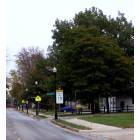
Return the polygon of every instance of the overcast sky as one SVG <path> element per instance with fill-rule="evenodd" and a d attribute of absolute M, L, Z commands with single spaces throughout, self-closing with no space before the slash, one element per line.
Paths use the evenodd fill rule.
<path fill-rule="evenodd" d="M 94 6 L 100 9 L 107 15 L 111 15 L 112 17 L 116 17 L 118 13 L 118 11 L 125 13 L 125 17 L 130 21 L 131 19 L 133 23 L 134 17 L 134 11 L 133 13 L 134 7 L 133 0 L 7 0 L 7 61 L 7 72 L 9 72 L 9 70 L 14 68 L 14 55 L 15 55 L 19 52 L 22 47 L 26 47 L 37 46 L 41 49 L 47 50 L 48 45 L 52 45 L 52 41 L 51 37 L 52 35 L 51 31 L 53 28 L 54 23 L 57 18 L 63 20 L 65 19 L 68 20 L 72 19 L 76 13 L 80 11 L 84 11 L 86 7 L 87 8 L 90 8 Z"/>

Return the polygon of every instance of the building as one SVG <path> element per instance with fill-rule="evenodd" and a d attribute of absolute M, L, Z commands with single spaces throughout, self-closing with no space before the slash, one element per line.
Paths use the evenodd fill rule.
<path fill-rule="evenodd" d="M 120 96 L 118 97 L 110 97 L 108 98 L 109 104 L 109 108 L 110 112 L 129 112 L 134 111 L 134 98 L 133 98 L 129 96 Z M 99 100 L 99 104 L 100 112 L 106 112 L 107 109 L 106 104 L 106 98 L 100 97 Z"/>

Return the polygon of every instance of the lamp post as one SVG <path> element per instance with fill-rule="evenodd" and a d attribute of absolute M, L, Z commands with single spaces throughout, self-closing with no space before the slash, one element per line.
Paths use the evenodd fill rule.
<path fill-rule="evenodd" d="M 56 97 L 56 76 L 57 70 L 55 66 L 53 69 L 53 72 L 55 76 L 55 102 L 54 106 L 55 112 L 55 120 L 59 119 L 58 118 L 57 114 L 57 110 Z"/>
<path fill-rule="evenodd" d="M 36 102 L 36 117 L 38 114 L 38 102 Z M 36 92 L 37 90 L 38 81 L 35 81 L 36 88 Z"/>
<path fill-rule="evenodd" d="M 27 109 L 27 114 L 28 114 L 28 97 L 27 97 L 27 101 L 26 101 L 26 109 Z M 26 88 L 26 93 L 28 93 L 28 88 Z M 28 96 L 28 95 L 27 96 Z"/>
<path fill-rule="evenodd" d="M 22 103 L 22 113 L 23 111 L 23 101 Z"/>
<path fill-rule="evenodd" d="M 75 92 L 75 109 L 76 107 L 76 103 L 77 105 L 76 100 L 76 89 Z"/>

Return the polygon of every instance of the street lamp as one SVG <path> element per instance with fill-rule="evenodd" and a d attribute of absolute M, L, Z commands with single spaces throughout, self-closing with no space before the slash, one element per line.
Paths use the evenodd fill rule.
<path fill-rule="evenodd" d="M 38 81 L 35 81 L 35 85 L 37 86 L 38 85 Z"/>
<path fill-rule="evenodd" d="M 53 73 L 56 73 L 57 71 L 56 67 L 53 68 Z"/>
<path fill-rule="evenodd" d="M 36 117 L 38 114 L 38 101 L 36 104 Z M 35 81 L 36 88 L 36 92 L 37 90 L 38 81 Z"/>
<path fill-rule="evenodd" d="M 28 88 L 26 88 L 26 92 L 28 92 Z"/>
<path fill-rule="evenodd" d="M 53 72 L 55 76 L 55 102 L 54 106 L 55 112 L 55 120 L 59 119 L 58 118 L 57 114 L 57 110 L 56 97 L 56 76 L 57 70 L 55 66 L 53 69 Z"/>

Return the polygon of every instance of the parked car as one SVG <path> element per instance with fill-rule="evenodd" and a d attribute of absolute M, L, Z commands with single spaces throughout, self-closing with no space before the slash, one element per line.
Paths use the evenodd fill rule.
<path fill-rule="evenodd" d="M 60 112 L 73 112 L 71 113 L 75 112 L 75 109 L 69 106 L 64 106 L 66 107 L 62 107 L 60 110 Z"/>

